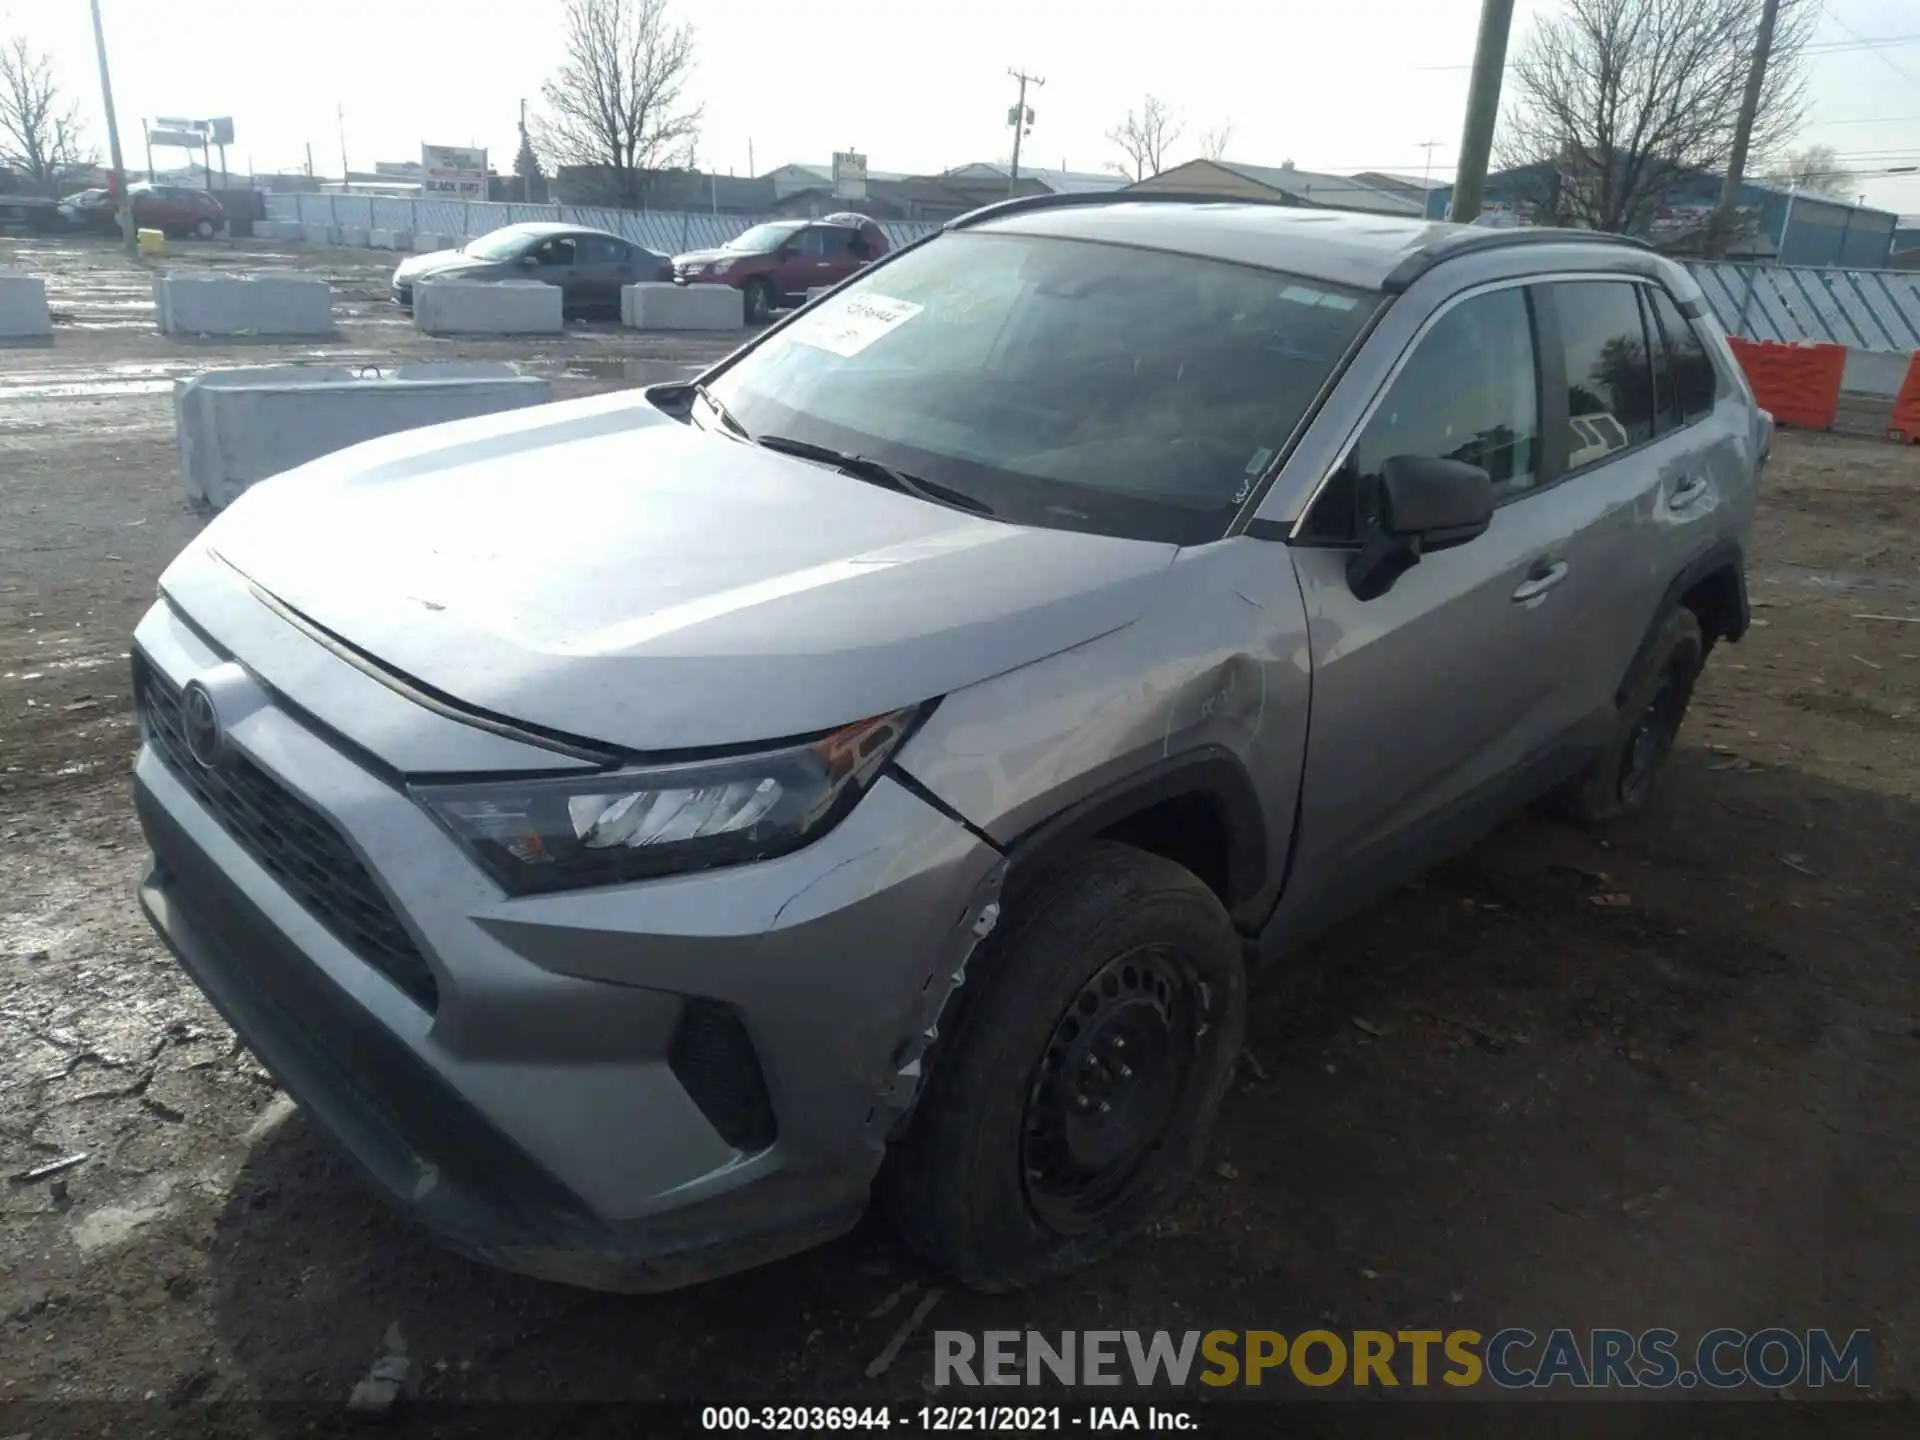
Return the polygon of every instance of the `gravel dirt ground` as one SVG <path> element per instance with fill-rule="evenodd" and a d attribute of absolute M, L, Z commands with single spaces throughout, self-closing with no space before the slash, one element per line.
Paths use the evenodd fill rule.
<path fill-rule="evenodd" d="M 725 347 L 583 326 L 536 344 L 433 342 L 386 313 L 383 265 L 364 256 L 215 246 L 164 263 L 318 268 L 342 295 L 340 335 L 322 346 L 191 344 L 152 334 L 146 268 L 98 245 L 0 244 L 52 281 L 55 343 L 0 352 L 0 1175 L 86 1156 L 60 1174 L 0 1185 L 0 1399 L 301 1399 L 341 1406 L 398 1324 L 427 1398 L 920 1399 L 929 1376 L 930 1329 L 1572 1327 L 1871 1329 L 1879 1393 L 1909 1394 L 1920 1376 L 1920 449 L 1836 435 L 1783 434 L 1767 481 L 1750 567 L 1757 628 L 1711 657 L 1669 777 L 1651 813 L 1601 836 L 1528 816 L 1320 942 L 1257 989 L 1247 1056 L 1201 1180 L 1157 1231 L 1093 1273 L 1028 1294 L 993 1298 L 948 1290 L 890 1367 L 867 1373 L 917 1298 L 941 1285 L 871 1221 L 841 1242 L 755 1273 L 656 1298 L 594 1295 L 498 1274 L 446 1255 L 395 1219 L 321 1145 L 149 934 L 131 899 L 144 854 L 129 802 L 127 639 L 163 566 L 200 526 L 178 487 L 168 387 L 182 373 L 273 358 L 512 357 L 555 377 L 562 395 L 679 376 Z"/>

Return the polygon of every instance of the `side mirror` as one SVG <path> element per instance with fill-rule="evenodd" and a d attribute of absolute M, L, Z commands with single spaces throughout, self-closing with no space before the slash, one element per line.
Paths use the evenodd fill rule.
<path fill-rule="evenodd" d="M 1346 567 L 1349 586 L 1357 598 L 1367 601 L 1385 593 L 1423 554 L 1464 544 L 1482 534 L 1491 523 L 1493 507 L 1492 481 L 1486 469 L 1460 461 L 1422 456 L 1394 456 L 1383 462 L 1370 504 L 1372 525 Z"/>

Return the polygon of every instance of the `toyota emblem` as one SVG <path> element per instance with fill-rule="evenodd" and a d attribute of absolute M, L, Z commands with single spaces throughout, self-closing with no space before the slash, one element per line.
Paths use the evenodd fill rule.
<path fill-rule="evenodd" d="M 225 739 L 223 727 L 211 693 L 205 685 L 195 679 L 185 686 L 182 701 L 182 716 L 187 748 L 193 759 L 204 768 L 213 769 L 221 760 Z"/>

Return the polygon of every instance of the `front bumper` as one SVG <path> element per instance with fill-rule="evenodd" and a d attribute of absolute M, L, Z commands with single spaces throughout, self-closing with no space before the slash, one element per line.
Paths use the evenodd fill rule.
<path fill-rule="evenodd" d="M 857 1220 L 888 1137 L 913 1102 L 923 1044 L 976 942 L 979 917 L 997 896 L 1001 858 L 959 826 L 884 777 L 841 826 L 805 850 L 762 864 L 569 894 L 508 901 L 383 770 L 263 686 L 226 730 L 231 764 L 253 766 L 286 792 L 290 808 L 236 825 L 154 730 L 136 762 L 136 803 L 155 861 L 140 891 L 143 909 L 193 978 L 310 1117 L 388 1199 L 452 1247 L 486 1262 L 560 1281 L 625 1291 L 669 1288 L 772 1259 L 829 1238 Z M 432 973 L 430 990 L 409 989 L 365 959 L 283 856 L 259 839 L 258 823 L 330 827 L 366 872 Z M 230 704 L 235 667 L 162 600 L 135 639 L 141 664 L 172 685 L 221 670 Z M 731 1125 L 713 1097 L 752 1079 L 755 1070 L 770 1123 L 763 1131 Z M 716 1015 L 730 1016 L 747 1050 L 688 1058 Z M 287 626 L 285 644 L 308 643 Z"/>

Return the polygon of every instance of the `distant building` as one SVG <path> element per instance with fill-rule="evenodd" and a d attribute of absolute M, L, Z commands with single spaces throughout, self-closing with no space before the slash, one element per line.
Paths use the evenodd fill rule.
<path fill-rule="evenodd" d="M 1301 170 L 1288 162 L 1279 167 L 1256 166 L 1225 160 L 1196 159 L 1161 172 L 1125 188 L 1132 190 L 1207 193 L 1273 201 L 1307 208 L 1327 208 L 1417 218 L 1424 208 L 1419 193 L 1403 193 L 1361 179 Z"/>
<path fill-rule="evenodd" d="M 639 192 L 637 208 L 731 214 L 764 214 L 772 211 L 778 190 L 770 177 L 739 177 L 680 169 L 645 170 L 638 173 Z M 617 207 L 623 204 L 620 184 L 611 167 L 595 165 L 561 165 L 548 182 L 553 203 L 586 207 Z"/>
<path fill-rule="evenodd" d="M 1726 258 L 1801 266 L 1876 269 L 1887 265 L 1899 219 L 1889 212 L 1750 179 L 1740 186 Z M 1666 188 L 1641 231 L 1641 237 L 1668 253 L 1689 257 L 1701 253 L 1707 220 L 1718 200 L 1723 178 L 1703 171 L 1691 174 Z M 1511 215 L 1519 225 L 1553 223 L 1556 166 L 1541 163 L 1488 175 L 1483 213 Z M 1451 205 L 1452 186 L 1437 187 L 1427 199 L 1427 215 L 1442 219 Z"/>

